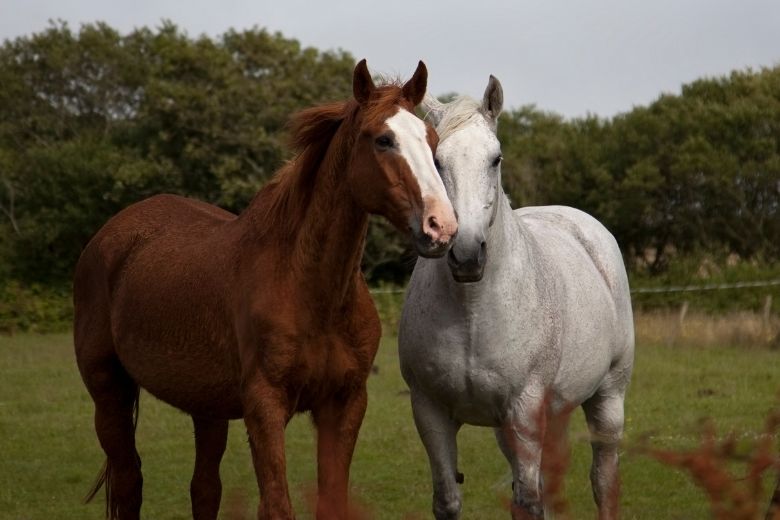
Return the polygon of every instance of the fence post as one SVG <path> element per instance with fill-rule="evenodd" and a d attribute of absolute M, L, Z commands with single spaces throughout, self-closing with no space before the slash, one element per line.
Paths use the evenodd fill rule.
<path fill-rule="evenodd" d="M 772 296 L 771 294 L 767 294 L 764 301 L 762 316 L 762 335 L 765 341 L 770 341 L 772 332 L 771 327 L 771 320 Z"/>
<path fill-rule="evenodd" d="M 678 338 L 682 335 L 684 323 L 689 307 L 689 303 L 686 299 L 682 304 L 678 313 L 677 326 L 673 328 L 669 337 L 667 344 L 670 346 L 674 346 L 676 343 Z"/>

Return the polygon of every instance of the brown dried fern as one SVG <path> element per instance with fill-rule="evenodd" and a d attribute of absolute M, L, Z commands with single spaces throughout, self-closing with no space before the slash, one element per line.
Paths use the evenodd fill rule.
<path fill-rule="evenodd" d="M 709 420 L 702 421 L 699 447 L 689 451 L 676 451 L 653 448 L 645 439 L 633 450 L 645 454 L 666 465 L 687 471 L 692 479 L 705 493 L 710 504 L 712 518 L 716 520 L 755 520 L 761 517 L 767 506 L 763 499 L 763 479 L 766 472 L 773 469 L 780 470 L 780 461 L 774 441 L 780 428 L 780 407 L 768 414 L 763 431 L 745 454 L 739 452 L 736 437 L 733 433 L 719 440 L 713 422 Z M 729 468 L 738 463 L 745 469 L 742 477 L 736 477 Z M 774 520 L 780 518 L 779 512 L 770 510 L 765 518 Z"/>

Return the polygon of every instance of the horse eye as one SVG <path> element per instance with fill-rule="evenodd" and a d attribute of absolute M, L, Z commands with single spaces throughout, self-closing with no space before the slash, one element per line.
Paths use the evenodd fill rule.
<path fill-rule="evenodd" d="M 492 167 L 495 168 L 500 164 L 503 158 L 503 156 L 502 155 L 498 155 L 493 161 L 492 163 Z"/>
<path fill-rule="evenodd" d="M 394 144 L 392 139 L 388 135 L 383 135 L 376 138 L 375 142 L 378 147 L 382 149 L 387 149 L 393 147 Z"/>

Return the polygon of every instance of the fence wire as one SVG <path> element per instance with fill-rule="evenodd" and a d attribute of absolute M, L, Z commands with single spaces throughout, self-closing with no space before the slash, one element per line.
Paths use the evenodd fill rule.
<path fill-rule="evenodd" d="M 750 281 L 740 282 L 693 285 L 654 287 L 639 287 L 630 289 L 631 294 L 667 293 L 678 292 L 688 292 L 705 291 L 727 289 L 754 288 L 759 287 L 780 286 L 780 279 L 774 279 L 772 280 Z M 400 294 L 405 292 L 405 289 L 399 288 L 375 288 L 370 290 L 371 294 Z"/>
<path fill-rule="evenodd" d="M 780 279 L 773 280 L 753 281 L 726 283 L 676 286 L 656 287 L 644 287 L 634 288 L 629 291 L 633 294 L 654 293 L 686 292 L 703 291 L 726 289 L 749 288 L 775 286 L 780 285 Z"/>

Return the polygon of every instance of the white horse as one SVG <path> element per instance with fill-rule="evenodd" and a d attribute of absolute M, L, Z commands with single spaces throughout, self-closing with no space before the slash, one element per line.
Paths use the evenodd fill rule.
<path fill-rule="evenodd" d="M 591 433 L 593 456 L 591 480 L 600 518 L 616 518 L 618 507 L 618 447 L 624 424 L 624 398 L 633 366 L 634 336 L 632 312 L 626 273 L 615 238 L 596 220 L 580 210 L 559 206 L 529 207 L 513 211 L 500 185 L 501 146 L 494 132 L 504 99 L 500 83 L 492 75 L 481 103 L 465 97 L 444 105 L 429 96 L 424 102 L 440 136 L 436 164 L 459 219 L 459 234 L 447 258 L 418 260 L 409 285 L 400 326 L 399 343 L 401 370 L 410 390 L 415 423 L 429 458 L 433 483 L 433 509 L 436 519 L 459 518 L 461 506 L 457 467 L 456 435 L 462 423 L 493 427 L 498 443 L 511 466 L 513 475 L 513 518 L 543 517 L 540 469 L 546 410 L 558 411 L 582 404 Z"/>

